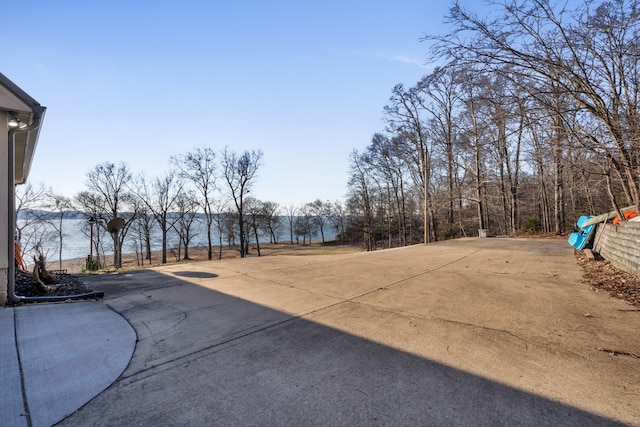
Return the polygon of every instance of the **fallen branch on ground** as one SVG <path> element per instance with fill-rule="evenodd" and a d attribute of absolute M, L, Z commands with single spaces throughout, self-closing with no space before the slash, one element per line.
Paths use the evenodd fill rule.
<path fill-rule="evenodd" d="M 49 293 L 54 292 L 57 288 L 60 281 L 54 276 L 49 273 L 46 268 L 46 263 L 44 258 L 42 254 L 39 254 L 39 258 L 33 257 L 34 261 L 34 266 L 32 275 L 33 281 L 37 284 L 39 289 L 44 292 Z"/>
<path fill-rule="evenodd" d="M 601 351 L 609 353 L 615 356 L 620 355 L 632 357 L 640 359 L 640 357 L 638 354 L 631 352 L 622 351 L 603 348 L 595 348 L 599 351 Z"/>

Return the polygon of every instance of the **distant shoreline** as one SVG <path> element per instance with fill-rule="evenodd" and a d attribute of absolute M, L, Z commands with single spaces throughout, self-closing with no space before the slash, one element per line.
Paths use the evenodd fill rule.
<path fill-rule="evenodd" d="M 63 226 L 64 236 L 62 243 L 62 257 L 64 261 L 79 260 L 83 263 L 89 253 L 90 247 L 89 236 L 84 228 L 86 224 L 85 219 L 66 218 L 67 223 Z M 191 249 L 200 246 L 206 247 L 208 241 L 204 223 L 198 222 L 192 229 Z M 50 239 L 41 245 L 51 262 L 58 261 L 59 239 Z M 126 239 L 123 249 L 127 254 L 132 254 L 135 258 L 135 251 L 139 249 L 139 241 L 135 245 L 133 240 Z M 288 242 L 291 234 L 286 222 L 277 234 L 279 242 Z M 151 240 L 154 251 L 159 250 L 161 243 L 161 234 L 157 228 L 151 233 Z M 327 241 L 336 239 L 336 230 L 332 227 L 325 227 L 324 236 Z M 177 247 L 180 243 L 176 233 L 170 232 L 167 237 L 169 246 Z M 108 238 L 103 240 L 104 249 L 112 253 L 112 242 Z M 322 239 L 322 234 L 317 230 L 311 234 L 311 241 L 318 241 Z M 269 236 L 261 236 L 260 241 L 261 246 L 270 242 Z M 212 235 L 212 242 L 220 242 L 219 237 L 215 231 Z M 45 230 L 54 232 L 53 228 Z M 299 240 L 302 242 L 302 235 Z M 306 240 L 309 241 L 309 235 Z"/>
<path fill-rule="evenodd" d="M 363 251 L 362 245 L 344 244 L 334 241 L 327 241 L 323 243 L 319 241 L 314 241 L 305 245 L 301 244 L 282 243 L 274 244 L 270 243 L 260 244 L 261 256 L 300 255 L 320 255 L 353 253 Z M 143 268 L 157 267 L 162 265 L 161 260 L 162 250 L 153 250 L 151 260 L 140 260 L 140 254 L 132 253 L 123 254 L 122 259 L 123 266 L 120 270 L 127 270 Z M 47 268 L 52 271 L 63 270 L 70 274 L 77 274 L 82 273 L 85 267 L 86 257 L 56 261 L 47 261 Z M 177 259 L 177 250 L 167 250 L 167 261 L 165 265 L 188 262 L 197 262 L 208 261 L 206 246 L 189 247 L 189 260 Z M 235 247 L 224 246 L 222 250 L 222 259 L 239 258 L 239 250 Z M 105 255 L 104 259 L 107 265 L 104 271 L 117 271 L 112 265 L 113 255 Z M 257 245 L 250 245 L 249 258 L 258 256 Z M 212 248 L 213 253 L 212 261 L 218 260 L 220 251 L 219 245 Z M 184 250 L 181 251 L 181 259 L 184 255 Z M 29 269 L 33 265 L 29 264 Z"/>

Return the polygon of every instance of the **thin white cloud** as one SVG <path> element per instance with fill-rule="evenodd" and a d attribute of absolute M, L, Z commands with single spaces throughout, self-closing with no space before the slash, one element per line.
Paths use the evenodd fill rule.
<path fill-rule="evenodd" d="M 396 62 L 405 64 L 414 65 L 420 68 L 425 69 L 430 68 L 429 64 L 427 64 L 426 59 L 419 57 L 407 55 L 392 55 L 381 53 L 377 53 L 373 55 L 374 57 L 388 61 Z"/>
<path fill-rule="evenodd" d="M 422 68 L 427 68 L 426 61 L 420 58 L 403 55 L 395 55 L 391 56 L 383 56 L 383 58 L 392 61 L 404 63 L 409 64 L 416 65 Z"/>

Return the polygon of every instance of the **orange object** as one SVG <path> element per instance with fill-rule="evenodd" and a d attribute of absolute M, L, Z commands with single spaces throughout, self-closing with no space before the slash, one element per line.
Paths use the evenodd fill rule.
<path fill-rule="evenodd" d="M 21 254 L 21 250 L 20 245 L 16 242 L 14 242 L 14 254 L 16 265 L 19 269 L 24 270 L 28 269 L 27 268 L 26 264 L 25 264 Z"/>
<path fill-rule="evenodd" d="M 629 211 L 622 214 L 624 215 L 624 219 L 625 221 L 629 219 L 633 218 L 637 216 L 637 212 L 635 211 Z M 620 217 L 618 216 L 613 220 L 613 224 L 619 224 L 620 222 Z"/>

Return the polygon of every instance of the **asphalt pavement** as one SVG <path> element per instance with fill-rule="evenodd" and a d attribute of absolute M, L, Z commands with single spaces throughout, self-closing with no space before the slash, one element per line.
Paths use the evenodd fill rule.
<path fill-rule="evenodd" d="M 32 305 L 0 309 L 1 379 L 5 406 L 10 412 L 5 425 L 115 426 L 130 425 L 516 425 L 640 425 L 640 310 L 585 285 L 571 247 L 563 240 L 504 239 L 492 238 L 457 240 L 384 251 L 343 255 L 275 256 L 170 265 L 158 268 L 87 277 L 86 282 L 106 295 L 103 301 Z"/>

